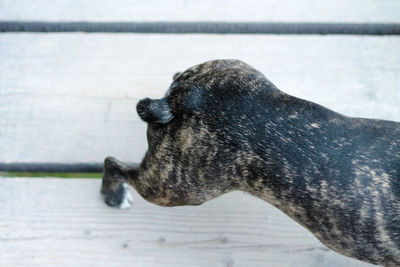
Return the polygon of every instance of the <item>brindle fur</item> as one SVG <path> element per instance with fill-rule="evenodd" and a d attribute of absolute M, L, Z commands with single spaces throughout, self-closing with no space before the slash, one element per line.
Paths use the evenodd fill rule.
<path fill-rule="evenodd" d="M 137 104 L 137 111 L 141 118 L 148 122 L 147 136 L 149 148 L 139 168 L 130 166 L 110 157 L 106 159 L 102 191 L 109 206 L 118 206 L 126 191 L 121 182 L 126 182 L 132 186 L 148 201 L 162 206 L 197 205 L 231 191 L 238 190 L 244 191 L 263 199 L 280 209 L 310 231 L 324 244 L 337 252 L 366 262 L 388 266 L 400 266 L 400 123 L 388 121 L 347 117 L 311 102 L 288 95 L 279 90 L 258 71 L 239 60 L 214 60 L 195 66 L 182 73 L 174 74 L 174 80 L 164 98 L 157 100 L 144 99 Z"/>

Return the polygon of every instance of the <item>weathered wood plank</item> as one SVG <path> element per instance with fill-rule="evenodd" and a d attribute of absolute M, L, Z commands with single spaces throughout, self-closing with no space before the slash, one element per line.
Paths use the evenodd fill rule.
<path fill-rule="evenodd" d="M 239 192 L 228 194 L 197 207 L 180 207 L 168 208 L 156 206 L 147 202 L 134 192 L 134 206 L 129 210 L 119 210 L 110 208 L 104 205 L 99 194 L 100 179 L 24 179 L 0 178 L 0 266 L 24 266 L 28 265 L 53 266 L 186 266 L 338 266 L 371 266 L 335 253 L 325 247 L 311 234 L 278 210 L 261 200 Z"/>
<path fill-rule="evenodd" d="M 165 1 L 160 0 L 144 1 L 137 1 L 118 0 L 114 1 L 100 0 L 83 0 L 76 2 L 65 0 L 52 1 L 52 0 L 33 1 L 23 0 L 18 1 L 10 0 L 3 0 L 0 7 L 0 20 L 33 20 L 70 21 L 83 21 L 87 20 L 94 21 L 254 21 L 305 22 L 400 22 L 400 2 L 395 0 L 329 0 L 323 1 L 301 0 L 278 1 L 270 0 L 252 0 L 244 2 L 239 0 L 229 1 L 214 1 L 210 0 L 202 1 L 187 0 Z"/>
<path fill-rule="evenodd" d="M 259 69 L 283 91 L 322 104 L 347 115 L 400 120 L 400 38 L 350 37 L 317 37 L 261 36 L 228 36 L 122 35 L 95 34 L 91 35 L 68 34 L 2 34 L 0 38 L 0 162 L 100 162 L 109 154 L 124 160 L 139 162 L 146 149 L 145 124 L 139 120 L 135 108 L 136 102 L 143 97 L 161 97 L 169 85 L 175 72 L 210 59 L 225 58 L 239 58 Z"/>

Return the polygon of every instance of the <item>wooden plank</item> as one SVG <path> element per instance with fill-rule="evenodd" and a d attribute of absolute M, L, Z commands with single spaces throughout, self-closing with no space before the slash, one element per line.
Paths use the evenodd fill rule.
<path fill-rule="evenodd" d="M 160 0 L 144 1 L 137 1 L 117 0 L 113 1 L 101 0 L 83 0 L 73 3 L 67 0 L 59 0 L 55 1 L 49 0 L 34 1 L 22 0 L 18 1 L 10 0 L 0 2 L 0 20 L 40 20 L 63 21 L 192 21 L 264 21 L 293 22 L 400 22 L 400 2 L 396 0 L 328 0 L 324 1 L 302 0 L 277 1 L 271 0 L 252 0 L 244 2 L 239 0 L 227 1 L 217 1 L 207 0 L 203 1 L 187 0 L 165 1 Z"/>
<path fill-rule="evenodd" d="M 142 267 L 151 266 L 247 266 L 373 266 L 337 254 L 323 246 L 314 236 L 278 210 L 261 200 L 239 192 L 228 194 L 197 207 L 178 207 L 168 208 L 156 206 L 147 202 L 135 193 L 133 207 L 129 210 L 117 210 L 104 205 L 99 194 L 100 179 L 84 179 L 0 178 L 0 266 L 138 266 Z"/>
<path fill-rule="evenodd" d="M 282 90 L 299 97 L 311 100 L 348 115 L 396 120 L 400 120 L 400 37 L 377 38 L 373 37 L 332 37 L 256 36 L 164 35 L 50 34 L 2 34 L 0 38 L 0 153 L 0 162 L 100 162 L 109 154 L 124 160 L 139 162 L 147 148 L 145 133 L 146 124 L 140 121 L 136 113 L 135 106 L 138 100 L 145 97 L 160 98 L 168 87 L 174 73 L 207 60 L 221 58 L 239 58 L 259 69 Z"/>

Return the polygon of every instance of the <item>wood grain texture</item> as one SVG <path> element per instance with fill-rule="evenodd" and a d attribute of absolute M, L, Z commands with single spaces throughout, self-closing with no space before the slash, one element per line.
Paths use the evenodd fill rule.
<path fill-rule="evenodd" d="M 168 208 L 156 206 L 147 202 L 134 192 L 134 205 L 128 210 L 117 210 L 104 205 L 99 193 L 100 183 L 99 179 L 13 178 L 0 178 L 0 266 L 138 266 L 142 267 L 171 266 L 177 267 L 198 266 L 244 266 L 248 267 L 255 266 L 372 266 L 334 253 L 325 247 L 307 231 L 278 210 L 261 200 L 239 192 L 228 194 L 197 207 L 178 207 Z"/>
<path fill-rule="evenodd" d="M 101 162 L 108 154 L 127 161 L 139 162 L 147 149 L 146 124 L 140 121 L 136 113 L 135 106 L 138 100 L 145 97 L 157 98 L 163 96 L 171 81 L 174 73 L 207 60 L 222 58 L 239 58 L 259 69 L 284 92 L 322 104 L 346 115 L 400 120 L 400 37 L 335 37 L 255 36 L 175 35 L 41 34 L 1 34 L 0 39 L 0 162 Z"/>
<path fill-rule="evenodd" d="M 19 0 L 1 0 L 0 5 L 0 20 L 39 20 L 62 21 L 194 21 L 267 21 L 290 22 L 400 22 L 400 2 L 396 0 L 328 0 L 324 1 L 306 0 L 291 0 L 285 1 L 263 0 L 250 0 L 245 2 L 238 0 L 226 1 L 217 1 L 207 0 L 203 1 L 189 0 L 177 0 L 171 1 L 155 0 L 145 1 L 117 0 L 113 1 L 101 0 L 81 0 L 77 2 L 68 0 L 43 0 L 39 1 Z"/>

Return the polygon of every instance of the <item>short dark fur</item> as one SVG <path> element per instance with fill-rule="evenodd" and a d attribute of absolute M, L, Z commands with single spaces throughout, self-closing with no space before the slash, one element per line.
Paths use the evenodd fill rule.
<path fill-rule="evenodd" d="M 346 117 L 312 102 L 290 96 L 279 90 L 258 71 L 239 60 L 214 60 L 191 68 L 184 72 L 174 75 L 174 80 L 165 97 L 159 100 L 144 99 L 137 104 L 138 113 L 148 124 L 148 138 L 149 148 L 139 168 L 135 168 L 111 158 L 106 158 L 102 191 L 109 205 L 118 206 L 125 189 L 121 185 L 122 181 L 131 185 L 147 200 L 162 206 L 187 205 L 197 205 L 230 191 L 242 190 L 268 201 L 312 232 L 323 244 L 340 253 L 371 263 L 392 266 L 400 266 L 400 123 L 388 121 Z"/>

